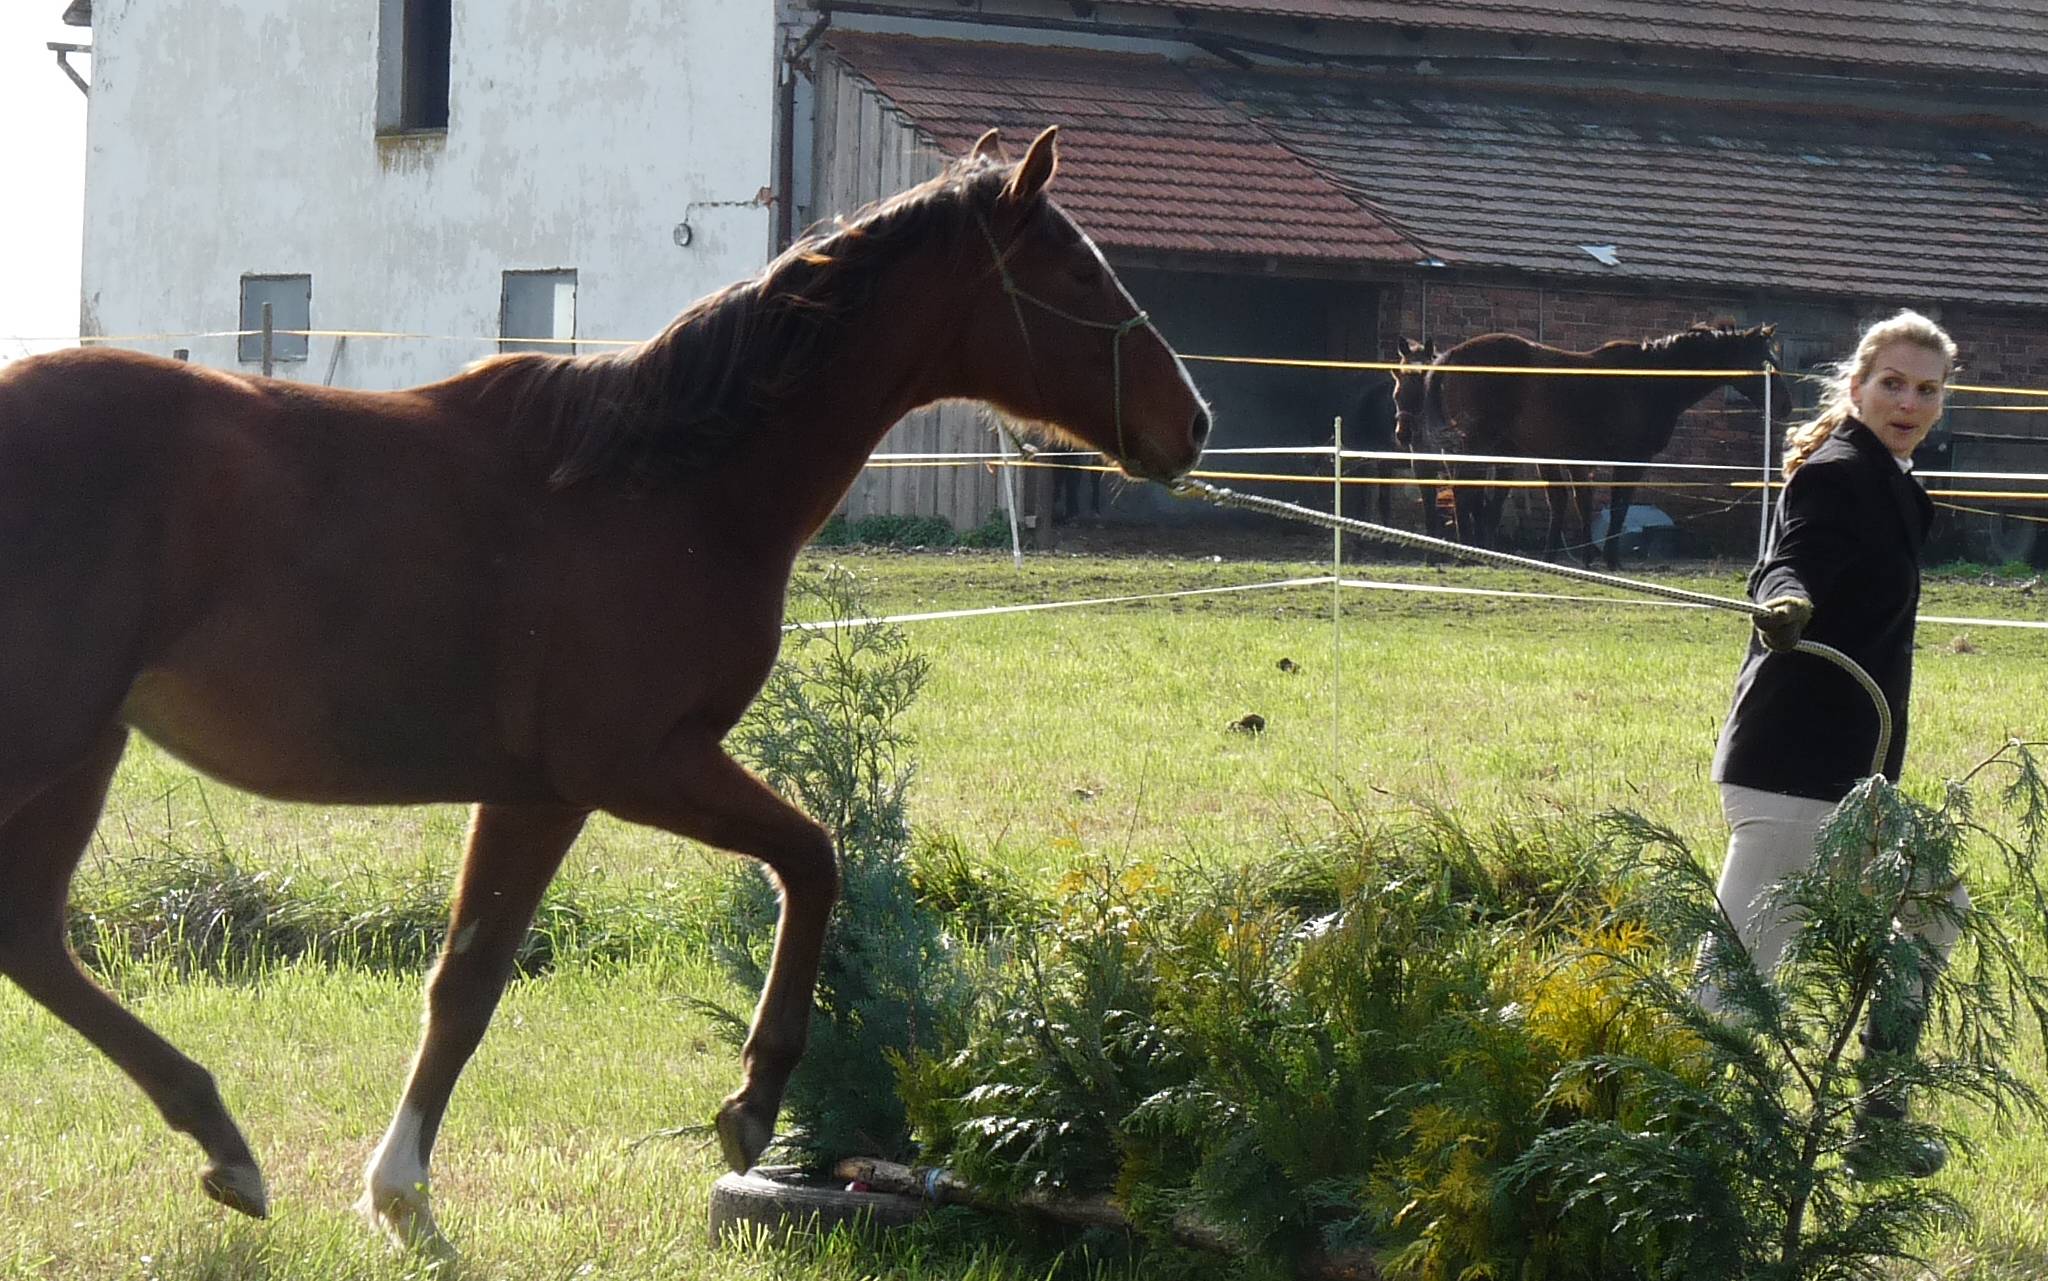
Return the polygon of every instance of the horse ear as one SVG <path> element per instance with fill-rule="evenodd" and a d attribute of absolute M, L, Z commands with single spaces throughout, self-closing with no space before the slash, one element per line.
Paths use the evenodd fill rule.
<path fill-rule="evenodd" d="M 974 144 L 969 153 L 971 158 L 989 159 L 1000 162 L 1003 158 L 1000 145 L 998 128 L 989 128 Z"/>
<path fill-rule="evenodd" d="M 1767 322 L 1760 326 L 1760 331 L 1763 337 L 1769 338 L 1774 335 L 1776 327 L 1774 322 Z"/>
<path fill-rule="evenodd" d="M 1034 139 L 1025 157 L 1018 165 L 1003 193 L 1003 200 L 1013 206 L 1022 206 L 1039 194 L 1051 179 L 1057 164 L 1057 139 L 1058 126 L 1049 126 Z"/>

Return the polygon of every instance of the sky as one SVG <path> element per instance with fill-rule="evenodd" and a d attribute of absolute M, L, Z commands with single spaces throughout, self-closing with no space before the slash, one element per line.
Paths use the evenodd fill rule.
<path fill-rule="evenodd" d="M 87 100 L 59 68 L 46 42 L 90 43 L 90 32 L 61 23 L 64 0 L 0 0 L 0 361 L 64 343 L 24 340 L 76 335 L 79 312 L 80 250 Z M 70 62 L 89 78 L 90 59 L 74 54 Z"/>

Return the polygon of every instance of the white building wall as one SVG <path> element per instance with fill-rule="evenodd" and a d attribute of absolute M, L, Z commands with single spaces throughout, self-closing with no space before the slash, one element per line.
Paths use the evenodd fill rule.
<path fill-rule="evenodd" d="M 312 327 L 434 335 L 410 340 L 349 338 L 335 370 L 336 385 L 389 388 L 438 378 L 496 349 L 502 271 L 574 268 L 578 273 L 578 337 L 644 339 L 700 295 L 757 271 L 770 251 L 770 210 L 745 204 L 771 184 L 775 58 L 772 6 L 745 0 L 454 0 L 449 125 L 445 135 L 377 136 L 379 0 L 95 0 L 80 332 L 121 337 L 121 344 L 239 369 L 233 338 L 143 337 L 236 329 L 242 274 L 310 273 Z M 305 364 L 278 366 L 281 377 L 326 377 L 336 339 L 315 336 Z M 673 235 L 687 215 L 693 234 L 686 248 Z"/>

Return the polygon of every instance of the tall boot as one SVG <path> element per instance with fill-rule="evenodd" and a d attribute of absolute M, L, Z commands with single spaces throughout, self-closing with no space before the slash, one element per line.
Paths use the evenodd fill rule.
<path fill-rule="evenodd" d="M 1915 1138 L 1884 1152 L 1876 1137 L 1891 1124 L 1905 1121 L 1909 1114 L 1908 1087 L 1894 1081 L 1882 1089 L 1866 1088 L 1856 1106 L 1852 1141 L 1845 1155 L 1852 1174 L 1860 1180 L 1875 1180 L 1895 1177 L 1928 1178 L 1942 1170 L 1948 1158 L 1947 1146 L 1933 1137 Z M 1861 1038 L 1864 1050 L 1864 1075 L 1873 1077 L 1886 1056 L 1909 1059 L 1916 1055 L 1925 1029 L 1931 976 L 1915 983 L 1915 995 L 1901 1000 L 1892 984 L 1881 982 L 1871 1001 Z"/>

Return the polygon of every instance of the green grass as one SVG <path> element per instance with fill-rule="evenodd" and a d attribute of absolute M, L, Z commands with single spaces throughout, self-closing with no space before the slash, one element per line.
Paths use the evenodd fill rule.
<path fill-rule="evenodd" d="M 1317 793 L 1353 794 L 1390 810 L 1436 801 L 1468 820 L 1628 805 L 1673 825 L 1712 858 L 1723 836 L 1715 790 L 1705 773 L 1744 637 L 1740 618 L 1691 611 L 1362 592 L 1347 593 L 1338 652 L 1323 587 L 911 625 L 935 672 L 908 725 L 918 743 L 913 815 L 921 830 L 1042 883 L 1083 855 L 1244 862 L 1335 822 Z M 112 1066 L 8 986 L 0 996 L 0 1278 L 414 1276 L 350 1215 L 361 1164 L 387 1120 L 418 1030 L 418 975 L 307 961 L 229 982 L 181 982 L 140 962 L 118 975 L 136 1010 L 213 1071 L 267 1166 L 276 1207 L 269 1224 L 239 1222 L 197 1194 L 195 1147 L 169 1131 Z M 714 1252 L 701 1239 L 714 1157 L 689 1140 L 634 1141 L 705 1117 L 736 1076 L 734 1057 L 686 1003 L 699 995 L 741 1004 L 683 931 L 671 943 L 567 962 L 514 987 L 456 1096 L 435 1160 L 437 1208 L 479 1275 L 497 1277 L 1044 1276 L 1050 1263 L 977 1228 L 920 1233 L 879 1250 L 844 1241 L 793 1255 Z M 357 895 L 452 870 L 465 820 L 461 809 L 333 810 L 275 804 L 208 783 L 140 741 L 125 761 L 80 886 L 82 896 L 131 874 L 135 859 L 230 857 L 238 867 Z M 2005 735 L 2048 732 L 2048 632 L 1929 626 L 1922 628 L 1907 784 L 1923 794 L 1989 753 Z M 1323 572 L 1319 565 L 1035 557 L 1017 571 L 1005 555 L 834 556 L 870 577 L 877 612 L 905 612 L 1224 585 Z M 1982 1219 L 1974 1235 L 1939 1247 L 1945 1275 L 2022 1278 L 2048 1273 L 2048 1191 L 2034 1173 L 2043 1136 L 1985 1129 L 1983 1157 L 1944 1176 Z M 566 863 L 562 892 L 577 902 L 689 904 L 723 856 L 620 823 L 595 822 Z M 2048 599 L 1969 574 L 1929 578 L 1926 613 L 2048 619 Z M 1410 565 L 1362 567 L 1368 578 L 1578 593 L 1530 575 Z M 1698 590 L 1737 596 L 1742 567 L 1725 564 L 1657 577 Z M 1252 711 L 1267 721 L 1258 737 L 1225 728 Z"/>

